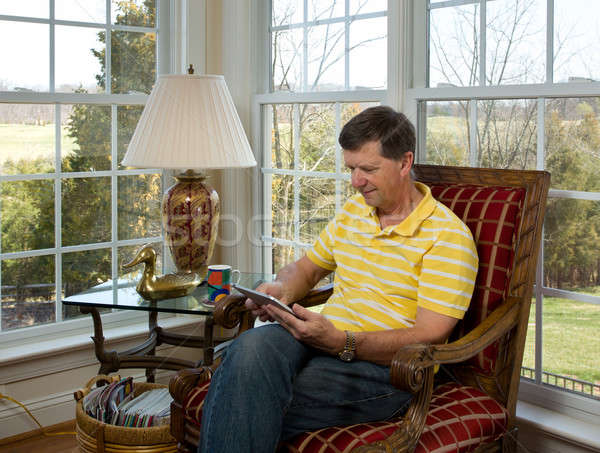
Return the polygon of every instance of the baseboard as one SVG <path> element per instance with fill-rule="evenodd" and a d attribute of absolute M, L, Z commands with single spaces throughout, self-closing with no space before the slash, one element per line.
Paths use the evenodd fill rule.
<path fill-rule="evenodd" d="M 70 420 L 46 427 L 43 430 L 38 428 L 38 429 L 22 433 L 2 439 L 0 439 L 0 447 L 10 444 L 26 440 L 43 435 L 45 433 L 71 432 L 75 432 L 75 419 Z"/>
<path fill-rule="evenodd" d="M 33 400 L 21 401 L 45 429 L 60 424 L 73 420 L 75 413 L 75 401 L 72 393 L 81 388 L 84 382 L 79 387 Z M 9 401 L 1 400 L 7 403 L 0 405 L 0 438 L 4 444 L 5 439 L 36 432 L 40 433 L 40 429 L 33 419 L 27 414 L 23 408 Z M 167 385 L 172 372 L 165 370 L 157 370 L 156 377 L 156 382 Z M 125 370 L 120 373 L 132 376 L 139 381 L 144 381 L 144 370 Z"/>

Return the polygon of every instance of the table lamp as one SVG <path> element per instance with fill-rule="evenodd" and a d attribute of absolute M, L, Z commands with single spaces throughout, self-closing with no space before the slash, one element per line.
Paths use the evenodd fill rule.
<path fill-rule="evenodd" d="M 162 200 L 162 218 L 166 241 L 178 272 L 194 272 L 205 278 L 207 271 L 207 264 L 213 252 L 217 234 L 219 217 L 219 197 L 216 191 L 204 182 L 205 176 L 198 170 L 252 167 L 256 165 L 249 143 L 223 76 L 217 75 L 194 75 L 190 64 L 189 75 L 164 75 L 159 77 L 148 99 L 122 162 L 126 166 L 145 168 L 179 169 L 184 172 L 175 176 L 177 183 L 167 190 Z"/>

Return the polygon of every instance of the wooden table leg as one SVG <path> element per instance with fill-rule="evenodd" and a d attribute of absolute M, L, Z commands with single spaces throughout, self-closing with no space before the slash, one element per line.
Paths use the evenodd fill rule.
<path fill-rule="evenodd" d="M 86 306 L 80 306 L 80 310 L 82 314 L 91 314 L 94 326 L 94 336 L 91 336 L 95 346 L 95 354 L 101 365 L 99 370 L 99 374 L 108 374 L 119 370 L 119 359 L 117 351 L 106 351 L 104 348 L 104 343 L 105 339 L 103 335 L 102 320 L 99 312 L 96 307 Z"/>

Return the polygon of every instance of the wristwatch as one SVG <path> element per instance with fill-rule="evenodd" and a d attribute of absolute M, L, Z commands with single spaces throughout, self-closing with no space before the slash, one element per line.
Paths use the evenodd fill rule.
<path fill-rule="evenodd" d="M 349 362 L 353 361 L 355 357 L 356 345 L 356 340 L 353 332 L 349 331 L 345 331 L 346 336 L 346 340 L 344 348 L 338 355 L 339 359 L 345 362 Z"/>

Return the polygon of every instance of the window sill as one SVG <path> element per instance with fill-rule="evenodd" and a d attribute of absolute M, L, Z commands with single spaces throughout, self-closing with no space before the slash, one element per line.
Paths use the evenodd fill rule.
<path fill-rule="evenodd" d="M 93 329 L 89 326 L 87 329 L 72 331 L 61 337 L 51 337 L 40 341 L 40 337 L 32 337 L 32 341 L 16 343 L 4 346 L 0 351 L 0 384 L 7 383 L 98 363 L 94 353 L 94 344 L 90 337 L 93 335 Z M 104 328 L 105 344 L 108 350 L 123 350 L 137 345 L 148 336 L 148 322 L 146 317 L 134 321 Z M 159 325 L 163 328 L 176 333 L 195 335 L 201 335 L 204 317 L 194 316 L 170 316 L 159 320 Z"/>
<path fill-rule="evenodd" d="M 533 432 L 531 451 L 550 451 L 553 446 L 557 451 L 564 451 L 565 445 L 596 451 L 600 450 L 600 433 L 597 429 L 597 425 L 523 401 L 518 401 L 516 410 L 517 422 L 519 429 L 519 440 L 527 446 L 528 432 Z M 548 437 L 549 441 L 544 441 L 542 437 Z"/>

